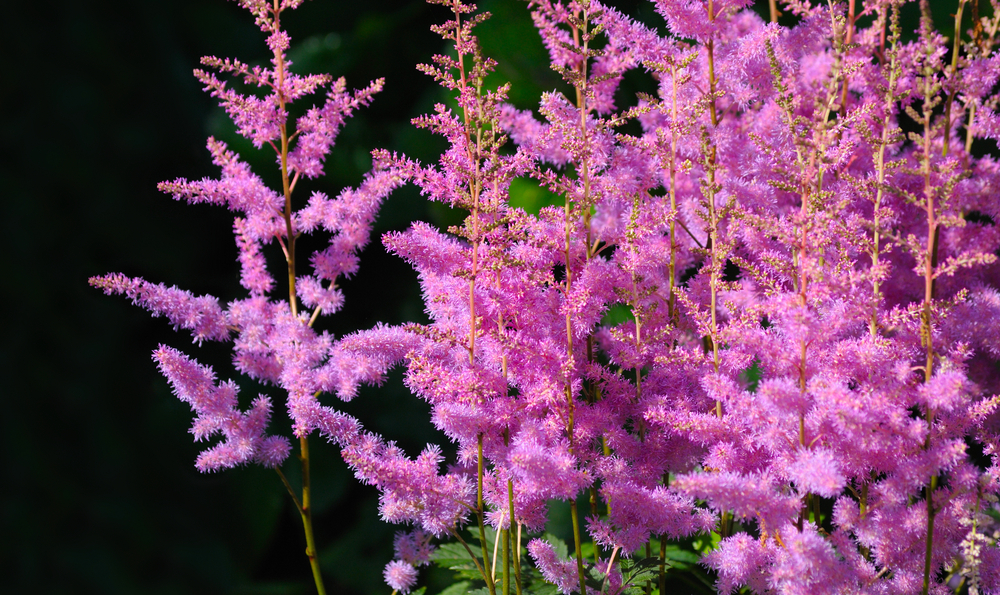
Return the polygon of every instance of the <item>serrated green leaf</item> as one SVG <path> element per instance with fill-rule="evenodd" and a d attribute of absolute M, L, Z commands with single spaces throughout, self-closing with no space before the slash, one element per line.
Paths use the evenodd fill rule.
<path fill-rule="evenodd" d="M 554 585 L 546 583 L 536 583 L 522 590 L 523 595 L 555 595 L 559 592 L 558 588 Z"/>
<path fill-rule="evenodd" d="M 664 557 L 668 560 L 676 562 L 681 562 L 691 564 L 696 564 L 700 561 L 701 557 L 698 553 L 683 549 L 675 545 L 670 544 L 664 549 Z"/>
<path fill-rule="evenodd" d="M 645 568 L 630 575 L 624 582 L 627 584 L 641 584 L 647 581 L 654 581 L 658 580 L 659 574 L 659 570 L 658 566 L 655 568 Z"/>
<path fill-rule="evenodd" d="M 469 581 L 460 581 L 449 586 L 439 593 L 439 595 L 466 595 L 471 584 Z"/>
<path fill-rule="evenodd" d="M 467 532 L 470 537 L 467 541 L 471 549 L 475 552 L 480 552 L 482 541 L 477 527 L 468 528 Z M 497 533 L 491 526 L 485 526 L 484 531 L 486 542 L 486 547 L 487 551 L 492 552 L 494 549 L 494 544 L 497 538 Z M 476 558 L 482 560 L 481 556 L 477 554 Z"/>
<path fill-rule="evenodd" d="M 475 563 L 464 546 L 458 543 L 446 543 L 439 546 L 432 556 L 432 559 L 437 565 L 447 569 L 458 570 L 474 570 L 478 573 Z"/>
<path fill-rule="evenodd" d="M 592 566 L 585 570 L 585 582 L 587 586 L 599 591 L 602 589 L 605 576 L 602 570 L 596 566 Z M 607 567 L 602 565 L 604 569 Z"/>
<path fill-rule="evenodd" d="M 648 557 L 637 560 L 623 560 L 621 566 L 624 581 L 627 583 L 634 583 L 648 580 L 652 577 L 658 577 L 659 573 L 660 560 L 655 557 Z"/>

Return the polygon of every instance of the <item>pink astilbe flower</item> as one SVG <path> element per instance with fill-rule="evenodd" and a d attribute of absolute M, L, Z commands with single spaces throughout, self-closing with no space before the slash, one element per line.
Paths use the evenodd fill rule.
<path fill-rule="evenodd" d="M 420 566 L 429 564 L 435 549 L 431 544 L 431 535 L 420 530 L 415 530 L 408 532 L 397 532 L 394 541 L 394 547 L 396 558 L 404 561 L 414 566 Z"/>
<path fill-rule="evenodd" d="M 565 443 L 548 444 L 538 431 L 533 429 L 522 429 L 515 440 L 508 456 L 508 461 L 520 490 L 528 494 L 532 494 L 544 499 L 563 499 L 573 496 L 589 483 L 586 474 L 574 468 L 574 461 Z"/>
<path fill-rule="evenodd" d="M 528 552 L 532 557 L 546 580 L 558 587 L 559 591 L 565 595 L 578 590 L 576 562 L 569 560 L 560 560 L 551 544 L 541 539 L 533 539 L 527 546 Z"/>
<path fill-rule="evenodd" d="M 212 154 L 214 164 L 222 170 L 221 178 L 217 180 L 208 178 L 194 182 L 181 178 L 171 182 L 163 182 L 158 186 L 161 191 L 169 193 L 177 200 L 186 200 L 193 204 L 205 202 L 226 207 L 233 211 L 244 213 L 248 216 L 255 215 L 263 219 L 261 223 L 273 219 L 281 209 L 281 195 L 267 187 L 257 175 L 250 171 L 249 166 L 238 158 L 237 154 L 229 150 L 225 143 L 210 137 L 208 141 L 208 148 Z M 259 237 L 266 235 L 257 232 Z M 250 229 L 260 230 L 256 226 Z"/>
<path fill-rule="evenodd" d="M 197 342 L 207 339 L 233 342 L 234 367 L 254 379 L 285 391 L 296 437 L 303 438 L 316 429 L 335 441 L 348 442 L 359 433 L 358 421 L 319 402 L 317 392 L 357 385 L 358 378 L 374 379 L 380 371 L 349 370 L 358 359 L 334 347 L 332 337 L 311 329 L 316 317 L 336 313 L 344 300 L 336 281 L 357 271 L 357 253 L 367 244 L 375 213 L 384 197 L 401 183 L 401 178 L 379 161 L 357 189 L 346 189 L 334 200 L 316 192 L 304 209 L 293 211 L 291 196 L 299 176 L 314 177 L 322 174 L 322 162 L 347 118 L 382 88 L 382 80 L 351 94 L 341 78 L 331 85 L 330 75 L 299 75 L 290 71 L 286 54 L 291 40 L 279 22 L 283 11 L 297 7 L 299 1 L 269 2 L 245 0 L 240 4 L 254 14 L 273 56 L 270 66 L 250 66 L 238 60 L 205 57 L 202 64 L 262 92 L 262 96 L 237 92 L 214 73 L 198 69 L 195 74 L 232 117 L 239 132 L 259 147 L 273 147 L 284 182 L 280 191 L 271 190 L 243 159 L 223 142 L 210 137 L 207 144 L 214 163 L 221 171 L 220 178 L 191 181 L 182 178 L 160 184 L 160 189 L 179 200 L 223 206 L 238 214 L 233 225 L 241 268 L 241 283 L 251 294 L 222 307 L 212 296 L 196 297 L 186 291 L 116 274 L 91 279 L 91 284 L 109 293 L 124 294 L 141 306 L 191 332 Z M 277 467 L 291 451 L 288 439 L 265 434 L 271 411 L 270 399 L 260 396 L 245 414 L 238 409 L 235 383 L 214 384 L 214 373 L 170 348 L 160 347 L 154 355 L 178 397 L 192 405 L 197 417 L 193 431 L 199 440 L 221 431 L 225 441 L 200 455 L 197 466 L 206 471 L 252 462 Z M 271 293 L 279 285 L 267 268 L 262 248 L 276 240 L 288 259 L 288 293 L 285 301 Z M 296 135 L 287 121 L 287 106 L 306 95 L 327 89 L 327 101 L 300 118 Z M 295 256 L 295 240 L 299 234 L 321 230 L 333 234 L 328 247 L 305 258 Z M 312 264 L 312 274 L 302 274 L 303 262 Z M 299 300 L 311 312 L 301 312 Z"/>
<path fill-rule="evenodd" d="M 395 560 L 388 563 L 385 568 L 384 573 L 385 582 L 395 591 L 405 594 L 409 593 L 416 583 L 417 577 L 417 569 L 412 565 L 404 561 Z"/>
<path fill-rule="evenodd" d="M 284 437 L 266 435 L 265 430 L 271 414 L 271 400 L 262 396 L 254 401 L 249 411 L 242 413 L 237 408 L 237 386 L 231 382 L 216 384 L 215 375 L 210 367 L 199 364 L 178 351 L 162 345 L 153 354 L 162 373 L 166 376 L 178 398 L 189 404 L 197 416 L 191 430 L 198 442 L 220 432 L 226 438 L 221 444 L 200 453 L 196 465 L 203 472 L 255 462 L 271 468 L 280 464 L 290 452 L 290 442 Z"/>
<path fill-rule="evenodd" d="M 378 437 L 368 433 L 358 433 L 354 436 L 348 435 L 336 436 L 337 441 L 343 445 L 342 454 L 345 460 L 355 471 L 356 478 L 363 483 L 376 486 L 381 491 L 380 510 L 382 518 L 388 522 L 417 522 L 428 532 L 434 535 L 442 535 L 464 519 L 468 512 L 465 504 L 471 497 L 473 489 L 469 478 L 457 473 L 437 474 L 443 457 L 437 447 L 429 446 L 414 460 L 408 459 L 395 444 L 382 442 Z"/>
<path fill-rule="evenodd" d="M 857 585 L 849 585 L 850 577 L 845 564 L 837 556 L 833 546 L 816 531 L 814 526 L 807 526 L 801 531 L 791 529 L 782 531 L 783 547 L 776 550 L 774 554 L 774 564 L 770 579 L 771 587 L 779 593 L 791 595 L 805 595 L 810 593 L 829 594 L 848 592 L 853 589 L 857 589 Z"/>
<path fill-rule="evenodd" d="M 269 68 L 209 57 L 204 63 L 265 95 L 237 93 L 213 73 L 197 74 L 255 146 L 278 146 L 283 188 L 276 193 L 221 141 L 208 141 L 221 178 L 161 184 L 174 198 L 231 208 L 246 297 L 222 307 L 217 300 L 115 274 L 91 280 L 206 340 L 233 340 L 236 369 L 284 392 L 296 438 L 318 432 L 338 447 L 358 480 L 379 490 L 381 518 L 418 527 L 396 538 L 396 558 L 383 573 L 392 589 L 409 593 L 432 550 L 431 537 L 479 532 L 482 581 L 496 593 L 486 524 L 496 529 L 496 547 L 545 528 L 550 501 L 566 501 L 574 527 L 574 560 L 561 560 L 552 543 L 529 536 L 528 551 L 544 581 L 564 592 L 588 592 L 587 577 L 603 576 L 609 593 L 630 589 L 629 562 L 676 538 L 716 544 L 694 555 L 717 573 L 720 593 L 943 593 L 950 576 L 968 576 L 995 590 L 1000 574 L 995 535 L 971 550 L 968 526 L 1000 492 L 999 342 L 1000 164 L 977 143 L 998 137 L 998 21 L 985 17 L 950 42 L 936 32 L 927 0 L 915 38 L 903 38 L 900 0 L 861 3 L 780 0 L 767 24 L 741 0 L 655 1 L 667 35 L 594 0 L 529 0 L 528 9 L 564 90 L 544 93 L 533 111 L 507 104 L 509 85 L 490 86 L 497 63 L 483 54 L 472 31 L 487 15 L 453 1 L 451 19 L 433 28 L 452 48 L 418 68 L 443 85 L 453 101 L 411 121 L 447 141 L 435 164 L 380 150 L 362 184 L 331 199 L 318 191 L 297 211 L 290 195 L 299 179 L 317 176 L 344 121 L 382 88 L 382 80 L 354 93 L 330 77 L 293 75 L 277 9 L 262 0 L 246 0 L 274 56 Z M 384 197 L 406 182 L 465 218 L 447 231 L 419 221 L 381 238 L 386 249 L 414 267 L 428 323 L 377 327 L 338 337 L 312 330 L 317 317 L 338 312 L 345 298 L 338 281 L 355 273 L 376 212 Z M 237 405 L 235 386 L 167 347 L 156 356 L 176 393 L 196 410 L 195 437 L 221 432 L 225 441 L 198 458 L 200 468 L 213 469 L 254 461 L 276 466 L 288 453 L 288 441 L 265 434 L 270 402 L 262 396 L 244 413 Z M 404 385 L 430 407 L 430 422 L 452 442 L 457 457 L 450 465 L 432 444 L 414 458 L 326 402 L 324 392 L 351 401 L 362 384 L 381 384 L 396 365 L 404 367 Z M 531 212 L 512 206 L 518 178 L 530 178 L 562 203 Z M 278 242 L 288 258 L 288 298 L 271 295 L 286 277 L 267 272 L 263 248 Z M 289 138 L 288 103 L 312 92 L 325 92 L 326 102 L 305 112 Z M 294 252 L 300 233 L 331 233 L 329 245 L 304 258 Z M 629 98 L 621 86 L 626 77 L 649 77 L 651 93 Z M 595 568 L 584 569 L 585 539 L 593 541 Z M 590 517 L 577 507 L 589 498 Z"/>
<path fill-rule="evenodd" d="M 196 297 L 189 292 L 175 287 L 169 288 L 162 284 L 154 284 L 138 278 L 129 278 L 121 274 L 111 274 L 91 279 L 91 285 L 100 288 L 108 295 L 123 294 L 130 298 L 135 304 L 150 311 L 156 316 L 165 316 L 175 327 L 191 331 L 197 343 L 206 340 L 227 340 L 230 336 L 230 330 L 227 325 L 225 314 L 219 305 L 217 298 L 210 296 Z"/>
<path fill-rule="evenodd" d="M 296 127 L 300 135 L 295 148 L 288 156 L 288 166 L 290 172 L 300 173 L 307 178 L 314 178 L 322 174 L 323 163 L 346 119 L 359 107 L 369 105 L 374 94 L 380 92 L 384 85 L 384 79 L 377 79 L 366 88 L 352 93 L 347 92 L 346 81 L 342 76 L 334 82 L 328 93 L 326 103 L 321 107 L 313 107 L 297 121 Z"/>
<path fill-rule="evenodd" d="M 741 533 L 720 541 L 719 548 L 703 557 L 702 562 L 718 572 L 717 590 L 721 594 L 730 594 L 745 585 L 755 592 L 763 592 L 767 589 L 766 572 L 774 555 L 774 548 L 754 539 L 746 533 Z"/>
<path fill-rule="evenodd" d="M 788 467 L 789 477 L 803 493 L 814 493 L 826 497 L 834 497 L 843 490 L 845 483 L 845 478 L 840 469 L 836 454 L 826 449 L 807 449 L 796 454 L 795 459 Z"/>

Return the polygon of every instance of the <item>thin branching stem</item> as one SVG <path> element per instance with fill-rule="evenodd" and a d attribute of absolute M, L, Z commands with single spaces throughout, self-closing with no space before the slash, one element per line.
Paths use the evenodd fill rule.
<path fill-rule="evenodd" d="M 586 228 L 586 258 L 590 258 L 591 237 L 590 226 L 591 207 L 590 202 L 590 176 L 588 160 L 589 147 L 587 125 L 587 85 L 590 35 L 588 31 L 588 7 L 584 6 L 580 18 L 581 26 L 573 25 L 572 30 L 574 45 L 582 50 L 582 57 L 577 75 L 579 82 L 574 85 L 580 118 L 581 135 L 583 142 L 580 169 L 580 174 L 583 184 L 583 193 L 578 208 L 583 214 L 583 223 Z M 566 386 L 567 412 L 567 430 L 570 452 L 575 452 L 574 435 L 575 405 L 572 386 L 572 363 L 574 359 L 572 313 L 567 308 L 566 319 L 567 348 L 568 362 L 570 367 L 567 371 Z M 571 238 L 573 215 L 573 202 L 571 193 L 567 192 L 564 204 L 564 219 L 565 297 L 570 298 L 573 280 L 571 248 Z M 570 502 L 577 570 L 581 592 L 586 594 L 586 587 L 579 516 L 576 499 L 571 497 Z M 588 339 L 587 350 L 588 357 L 592 357 L 592 344 Z"/>
<path fill-rule="evenodd" d="M 484 579 L 488 581 L 488 573 L 473 552 L 471 548 L 465 540 L 464 540 L 456 529 L 452 528 L 448 530 L 464 547 L 475 565 Z"/>
<path fill-rule="evenodd" d="M 933 339 L 933 321 L 934 277 L 937 254 L 939 225 L 937 216 L 936 193 L 932 179 L 932 138 L 933 132 L 932 119 L 936 93 L 931 66 L 926 65 L 920 85 L 924 103 L 922 117 L 923 129 L 921 163 L 923 177 L 924 205 L 927 224 L 927 236 L 923 257 L 924 296 L 920 322 L 920 335 L 925 349 L 924 382 L 930 382 L 933 375 L 934 352 Z M 930 587 L 933 552 L 933 536 L 936 513 L 933 499 L 939 480 L 938 473 L 930 476 L 926 493 L 926 506 L 927 526 L 922 595 L 928 595 Z M 929 404 L 925 411 L 928 428 L 924 449 L 931 449 L 935 415 Z M 922 16 L 922 31 L 930 30 L 929 4 L 924 0 L 921 2 Z"/>
<path fill-rule="evenodd" d="M 299 500 L 298 496 L 290 484 L 280 467 L 274 467 L 279 477 L 292 499 L 299 513 L 302 514 L 303 512 L 302 504 Z"/>

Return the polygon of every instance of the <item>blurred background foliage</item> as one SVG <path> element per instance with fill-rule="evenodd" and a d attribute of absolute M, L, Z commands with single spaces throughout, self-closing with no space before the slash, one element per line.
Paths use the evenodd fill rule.
<path fill-rule="evenodd" d="M 241 295 L 231 215 L 220 208 L 180 204 L 155 190 L 159 181 L 217 175 L 204 146 L 208 134 L 225 139 L 262 173 L 274 180 L 273 156 L 236 136 L 230 122 L 190 74 L 205 54 L 260 62 L 267 59 L 262 33 L 235 3 L 216 0 L 51 0 L 7 5 L 0 45 L 0 109 L 0 170 L 3 322 L 0 513 L 0 592 L 52 594 L 288 594 L 313 592 L 298 516 L 273 471 L 251 467 L 203 476 L 192 466 L 200 446 L 191 442 L 189 408 L 172 396 L 149 356 L 158 343 L 171 344 L 214 366 L 220 378 L 234 377 L 226 345 L 192 346 L 165 321 L 86 286 L 88 276 L 118 271 L 229 300 Z M 428 26 L 445 19 L 448 11 L 416 1 L 374 0 L 359 2 L 312 0 L 285 19 L 293 38 L 293 70 L 341 75 L 355 88 L 385 76 L 386 90 L 347 124 L 327 162 L 327 177 L 301 186 L 300 199 L 316 189 L 335 196 L 343 186 L 356 185 L 370 166 L 370 150 L 381 147 L 432 162 L 444 147 L 443 140 L 410 125 L 409 120 L 448 98 L 413 66 L 445 48 Z M 395 528 L 378 520 L 376 491 L 357 483 L 333 447 L 313 438 L 316 532 L 329 591 L 337 594 L 389 593 L 381 578 Z M 346 308 L 321 324 L 337 335 L 376 324 L 425 320 L 415 274 L 400 259 L 387 255 L 377 237 L 421 219 L 443 227 L 460 221 L 463 214 L 426 202 L 412 186 L 397 191 L 384 205 L 358 275 L 344 283 Z M 486 53 L 501 63 L 490 83 L 512 81 L 511 101 L 521 109 L 535 108 L 540 92 L 566 87 L 549 65 L 522 1 L 486 0 L 480 4 L 495 16 L 477 30 Z M 446 442 L 427 422 L 427 404 L 408 395 L 397 371 L 383 387 L 369 390 L 342 408 L 414 454 L 428 442 Z M 554 198 L 529 180 L 517 180 L 511 190 L 512 203 L 534 212 Z M 650 3 L 615 2 L 622 11 L 662 29 Z M 242 398 L 270 392 L 278 403 L 277 424 L 285 426 L 281 395 L 242 379 Z M 626 79 L 621 98 L 652 89 L 651 80 L 639 73 Z M 452 577 L 431 572 L 429 593 L 438 592 Z M 566 522 L 557 507 L 551 531 L 566 535 Z M 935 1 L 941 24 L 951 8 Z"/>

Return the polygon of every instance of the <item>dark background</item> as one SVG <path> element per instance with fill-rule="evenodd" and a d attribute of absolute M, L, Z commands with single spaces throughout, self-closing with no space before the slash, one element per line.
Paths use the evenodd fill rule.
<path fill-rule="evenodd" d="M 251 467 L 204 475 L 192 467 L 200 446 L 191 441 L 189 407 L 173 397 L 149 356 L 159 342 L 173 345 L 214 366 L 220 379 L 234 377 L 226 345 L 194 346 L 165 321 L 87 286 L 88 277 L 115 271 L 220 297 L 223 302 L 241 296 L 231 214 L 217 207 L 183 205 L 156 191 L 158 181 L 218 175 L 203 145 L 208 134 L 225 139 L 273 183 L 273 158 L 236 136 L 226 117 L 190 74 L 202 54 L 266 61 L 263 35 L 237 3 L 218 0 L 59 0 L 8 3 L 0 37 L 0 173 L 3 325 L 0 496 L 0 593 L 276 594 L 313 592 L 298 516 L 273 471 Z M 343 1 L 313 0 L 284 18 L 293 40 L 294 71 L 344 75 L 353 88 L 385 76 L 386 88 L 370 106 L 348 122 L 327 162 L 327 178 L 301 186 L 299 198 L 316 189 L 334 195 L 345 185 L 356 185 L 370 165 L 369 151 L 380 146 L 431 162 L 444 146 L 441 140 L 408 124 L 446 96 L 413 66 L 445 48 L 428 27 L 449 15 L 443 7 L 390 0 Z M 378 521 L 376 492 L 355 482 L 334 447 L 313 438 L 315 526 L 329 593 L 389 593 L 380 575 L 391 554 L 392 527 Z M 447 226 L 462 216 L 426 202 L 410 187 L 397 191 L 384 206 L 358 276 L 344 283 L 346 308 L 322 325 L 338 335 L 355 329 L 424 318 L 414 272 L 382 248 L 377 236 L 419 219 Z M 497 79 L 513 81 L 512 101 L 522 108 L 535 107 L 540 91 L 561 88 L 521 1 L 487 0 L 481 4 L 496 16 L 478 30 L 487 54 L 501 61 Z M 397 373 L 384 388 L 369 390 L 343 408 L 414 454 L 428 441 L 442 442 L 427 422 L 427 405 L 405 393 Z M 268 391 L 276 402 L 275 424 L 287 426 L 280 393 L 243 381 L 243 400 Z M 650 6 L 631 1 L 618 6 L 648 23 L 662 25 Z M 533 186 L 518 187 L 518 199 L 527 203 L 545 199 Z M 430 576 L 434 593 L 449 577 Z M 638 78 L 627 84 L 647 91 L 649 83 Z M 294 484 L 296 464 L 285 464 Z"/>

